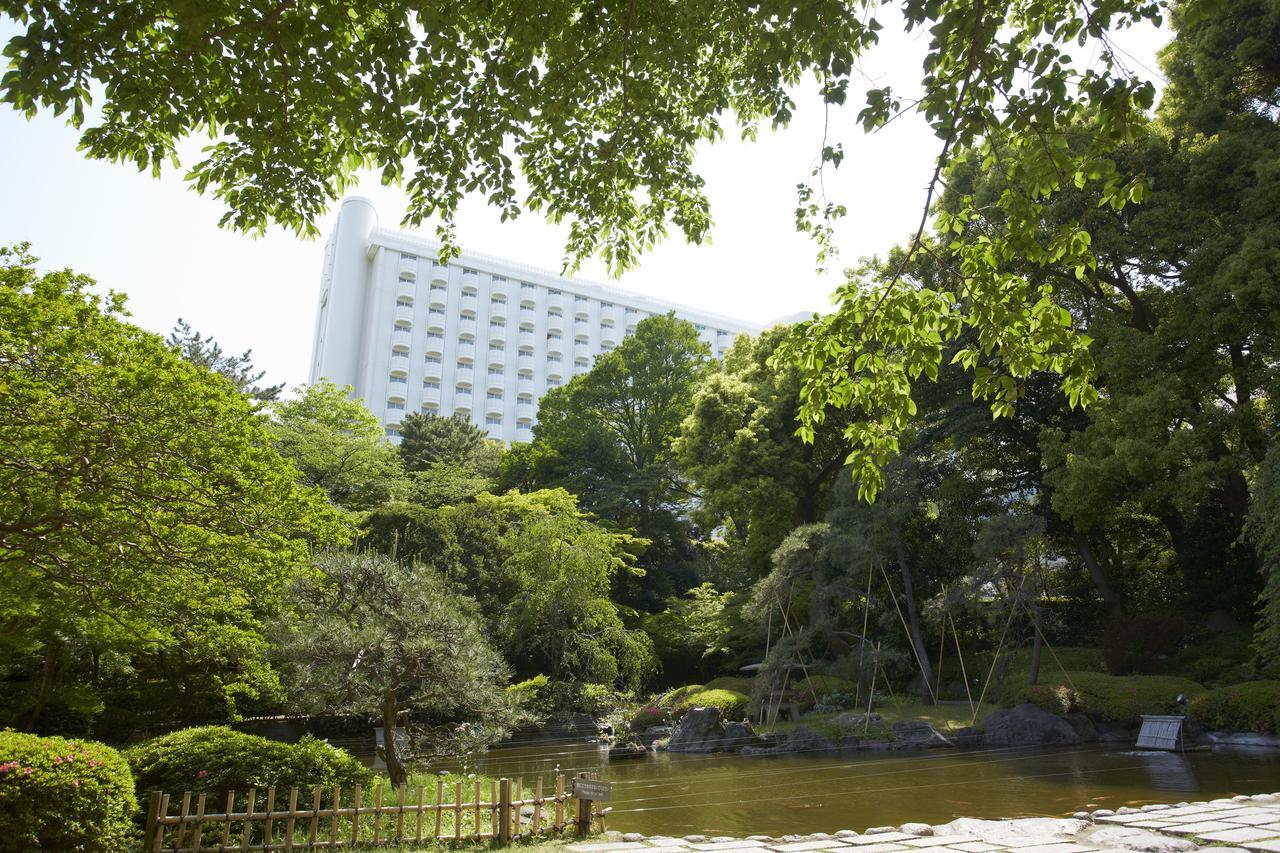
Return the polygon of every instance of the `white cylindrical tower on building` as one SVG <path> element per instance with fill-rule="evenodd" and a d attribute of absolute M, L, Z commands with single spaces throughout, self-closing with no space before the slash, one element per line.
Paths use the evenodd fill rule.
<path fill-rule="evenodd" d="M 325 377 L 340 386 L 356 386 L 361 353 L 365 344 L 363 337 L 372 263 L 370 258 L 371 232 L 377 224 L 377 214 L 372 203 L 366 198 L 354 196 L 342 200 L 336 226 L 327 247 L 316 326 L 316 333 L 310 381 L 314 383 Z"/>

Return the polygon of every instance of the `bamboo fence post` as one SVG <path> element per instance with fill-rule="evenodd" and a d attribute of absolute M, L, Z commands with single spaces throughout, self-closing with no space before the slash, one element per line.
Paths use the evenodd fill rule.
<path fill-rule="evenodd" d="M 454 841 L 462 840 L 462 820 L 463 810 L 462 806 L 463 790 L 463 782 L 457 781 L 455 788 L 454 819 Z"/>
<path fill-rule="evenodd" d="M 564 827 L 564 808 L 565 776 L 562 774 L 556 776 L 555 815 L 555 822 L 553 828 L 554 832 L 558 833 L 562 831 Z"/>
<path fill-rule="evenodd" d="M 382 809 L 382 784 L 378 783 L 375 787 L 374 820 L 375 818 L 373 843 L 377 846 L 381 841 Z"/>
<path fill-rule="evenodd" d="M 575 834 L 582 836 L 589 833 L 591 816 L 590 807 L 590 801 L 579 797 L 575 795 L 576 805 Z M 588 779 L 588 774 L 584 772 L 579 772 L 576 778 L 581 779 Z"/>
<path fill-rule="evenodd" d="M 274 810 L 275 790 L 275 786 L 269 786 L 267 792 L 267 800 L 263 837 L 264 851 L 270 848 L 274 841 Z"/>
<path fill-rule="evenodd" d="M 161 795 L 160 791 L 152 791 L 149 798 L 149 802 L 144 833 L 144 840 L 143 847 L 144 851 L 148 851 L 152 849 L 152 842 L 156 827 Z"/>
<path fill-rule="evenodd" d="M 315 847 L 319 825 L 319 814 L 321 803 L 321 786 L 315 786 L 313 794 L 313 803 L 312 814 L 309 827 L 308 840 L 308 846 Z"/>
<path fill-rule="evenodd" d="M 339 822 L 339 814 L 341 798 L 341 789 L 339 785 L 335 785 L 333 788 L 331 808 L 331 818 L 329 826 L 329 849 L 336 849 L 338 844 L 337 837 Z"/>
<path fill-rule="evenodd" d="M 149 848 L 153 851 L 160 851 L 163 847 L 163 843 L 165 836 L 166 826 L 162 819 L 167 818 L 170 799 L 170 794 L 162 794 L 159 807 L 157 814 L 157 823 L 154 841 L 147 840 L 153 845 Z"/>
<path fill-rule="evenodd" d="M 245 817 L 243 823 L 243 835 L 242 839 L 241 850 L 245 851 L 249 850 L 250 846 L 252 831 L 252 821 L 254 810 L 256 794 L 256 788 L 250 788 L 247 799 L 247 804 Z"/>
<path fill-rule="evenodd" d="M 480 779 L 476 779 L 474 783 L 474 827 L 475 837 L 478 838 L 482 835 L 482 820 L 481 816 L 482 796 L 482 783 Z"/>
<path fill-rule="evenodd" d="M 360 805 L 361 801 L 361 785 L 354 785 L 354 795 L 352 821 L 352 830 L 351 841 L 353 845 L 359 842 Z"/>
<path fill-rule="evenodd" d="M 289 797 L 289 813 L 286 820 L 285 841 L 285 850 L 290 851 L 293 849 L 293 837 L 296 819 L 296 814 L 298 791 L 297 787 L 291 787 Z"/>
<path fill-rule="evenodd" d="M 507 844 L 511 839 L 511 824 L 510 820 L 511 812 L 511 780 L 503 777 L 499 783 L 499 804 L 497 834 L 498 843 Z"/>
<path fill-rule="evenodd" d="M 489 808 L 490 832 L 496 839 L 499 821 L 500 797 L 498 780 L 490 779 L 490 803 Z"/>
<path fill-rule="evenodd" d="M 198 797 L 196 818 L 192 844 L 193 850 L 198 852 L 201 846 L 203 830 L 203 824 L 206 806 L 206 793 L 201 793 Z"/>
<path fill-rule="evenodd" d="M 417 789 L 416 825 L 415 838 L 415 842 L 421 842 L 423 834 L 424 808 L 424 786 L 418 784 Z"/>
<path fill-rule="evenodd" d="M 187 817 L 189 813 L 191 801 L 191 791 L 186 791 L 183 796 L 180 807 L 175 844 L 175 851 L 182 848 L 185 835 Z"/>
<path fill-rule="evenodd" d="M 399 787 L 399 809 L 397 814 L 396 827 L 396 839 L 397 843 L 403 841 L 404 814 L 404 810 L 406 803 L 407 785 L 403 783 Z"/>
<path fill-rule="evenodd" d="M 519 838 L 522 833 L 522 811 L 524 803 L 524 799 L 523 776 L 517 776 L 514 783 L 513 810 L 513 821 L 514 837 Z"/>
<path fill-rule="evenodd" d="M 534 836 L 538 835 L 541 829 L 543 781 L 540 775 L 536 780 L 535 785 L 533 819 L 531 831 Z"/>
<path fill-rule="evenodd" d="M 437 785 L 435 807 L 434 838 L 439 839 L 442 834 L 443 796 L 444 783 L 443 780 L 437 779 Z"/>
<path fill-rule="evenodd" d="M 602 803 L 597 801 L 593 801 L 599 825 L 599 830 L 602 835 L 606 832 L 605 821 L 605 809 Z"/>
<path fill-rule="evenodd" d="M 224 814 L 222 840 L 221 846 L 224 848 L 230 848 L 231 816 L 234 810 L 235 793 L 233 789 L 227 792 L 226 804 Z"/>

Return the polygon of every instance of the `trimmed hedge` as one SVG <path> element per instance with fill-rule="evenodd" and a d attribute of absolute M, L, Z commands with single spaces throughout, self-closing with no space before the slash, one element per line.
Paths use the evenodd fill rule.
<path fill-rule="evenodd" d="M 296 786 L 309 791 L 318 785 L 328 788 L 337 785 L 347 788 L 356 784 L 367 785 L 373 781 L 373 774 L 348 752 L 308 736 L 293 745 L 243 733 L 224 726 L 205 726 L 179 730 L 131 748 L 126 754 L 134 773 L 140 798 L 150 791 L 205 793 L 220 797 L 233 789 L 242 798 L 250 788 L 264 789 L 271 786 L 281 790 Z"/>
<path fill-rule="evenodd" d="M 730 690 L 745 694 L 750 694 L 754 684 L 754 679 L 749 677 L 731 677 L 727 676 L 713 679 L 706 684 L 705 688 L 709 690 Z"/>
<path fill-rule="evenodd" d="M 75 851 L 113 851 L 131 849 L 137 842 L 134 818 L 139 811 L 128 764 L 118 751 L 97 742 L 30 735 L 0 730 L 0 851 L 43 849 Z"/>
<path fill-rule="evenodd" d="M 1196 682 L 1172 676 L 1115 676 L 1094 672 L 1072 672 L 1042 679 L 1037 686 L 1011 685 L 1006 678 L 999 698 L 1000 704 L 1010 706 L 1030 701 L 1053 713 L 1063 714 L 1077 709 L 1095 719 L 1124 724 L 1138 724 L 1141 714 L 1164 714 L 1177 712 L 1176 696 L 1183 694 L 1190 699 L 1204 692 L 1204 688 Z"/>
<path fill-rule="evenodd" d="M 700 708 L 713 707 L 720 709 L 725 719 L 736 720 L 745 718 L 749 702 L 749 697 L 736 691 L 720 689 L 710 689 L 691 694 L 686 697 L 681 708 L 681 714 L 693 708 Z"/>
<path fill-rule="evenodd" d="M 1271 680 L 1242 683 L 1209 691 L 1195 698 L 1188 707 L 1188 716 L 1210 730 L 1242 732 L 1252 732 L 1262 734 L 1280 734 L 1280 681 Z"/>
<path fill-rule="evenodd" d="M 706 686 L 699 684 L 695 684 L 672 689 L 658 697 L 654 704 L 660 708 L 674 710 L 678 708 L 687 709 L 687 698 L 692 695 L 707 690 Z"/>

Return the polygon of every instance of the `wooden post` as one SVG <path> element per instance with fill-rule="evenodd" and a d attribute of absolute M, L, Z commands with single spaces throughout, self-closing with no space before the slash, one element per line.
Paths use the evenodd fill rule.
<path fill-rule="evenodd" d="M 144 834 L 144 840 L 143 847 L 144 851 L 150 851 L 153 847 L 153 841 L 157 825 L 157 819 L 159 815 L 159 811 L 162 794 L 158 791 L 153 791 L 150 795 L 149 803 Z"/>
<path fill-rule="evenodd" d="M 481 815 L 482 809 L 482 783 L 480 779 L 476 779 L 474 785 L 474 831 L 477 839 L 482 835 L 482 819 Z"/>
<path fill-rule="evenodd" d="M 499 782 L 499 803 L 498 816 L 499 820 L 498 833 L 498 842 L 506 845 L 511 839 L 511 780 L 503 777 Z"/>
<path fill-rule="evenodd" d="M 532 826 L 532 833 L 535 837 L 539 834 L 541 826 L 543 794 L 543 782 L 540 775 L 535 784 L 534 803 L 534 808 Z"/>
<path fill-rule="evenodd" d="M 221 846 L 225 848 L 230 848 L 231 815 L 234 810 L 235 791 L 233 790 L 227 792 L 227 796 L 224 814 L 222 840 Z"/>
<path fill-rule="evenodd" d="M 274 831 L 273 827 L 274 815 L 274 806 L 275 790 L 274 786 L 268 786 L 267 797 L 266 814 L 264 824 L 264 849 L 269 849 L 274 840 Z"/>
<path fill-rule="evenodd" d="M 185 834 L 187 817 L 189 816 L 191 801 L 191 791 L 184 792 L 179 811 L 179 822 L 177 826 L 177 831 L 175 843 L 175 850 L 182 849 Z"/>
<path fill-rule="evenodd" d="M 399 787 L 399 795 L 398 799 L 399 807 L 396 823 L 396 840 L 398 844 L 403 841 L 404 833 L 404 811 L 406 803 L 407 787 L 403 782 Z"/>
<path fill-rule="evenodd" d="M 424 786 L 420 785 L 417 788 L 416 830 L 415 837 L 415 842 L 421 842 L 423 837 L 424 805 L 424 801 L 425 795 Z"/>
<path fill-rule="evenodd" d="M 329 849 L 337 849 L 337 836 L 339 821 L 339 817 L 338 812 L 340 808 L 341 798 L 341 789 L 339 785 L 335 785 L 333 789 L 331 807 L 331 820 L 329 826 Z"/>
<path fill-rule="evenodd" d="M 564 827 L 565 785 L 565 776 L 562 774 L 557 776 L 556 781 L 555 808 L 555 813 L 553 831 L 557 833 L 562 832 Z"/>
<path fill-rule="evenodd" d="M 576 834 L 584 836 L 590 833 L 591 812 L 591 801 L 584 799 L 577 799 L 576 826 Z M 577 778 L 584 779 L 590 778 L 586 772 L 577 773 Z"/>
<path fill-rule="evenodd" d="M 375 846 L 381 843 L 382 809 L 382 786 L 379 782 L 375 787 L 374 815 L 375 817 L 373 843 Z"/>
<path fill-rule="evenodd" d="M 297 807 L 298 791 L 297 787 L 291 787 L 289 798 L 289 813 L 286 821 L 285 840 L 285 850 L 290 851 L 293 849 L 293 837 L 296 819 L 295 815 Z"/>
<path fill-rule="evenodd" d="M 463 809 L 462 803 L 463 799 L 463 783 L 459 780 L 455 785 L 454 826 L 454 840 L 459 841 L 462 837 L 462 831 Z"/>
<path fill-rule="evenodd" d="M 435 805 L 434 837 L 437 839 L 441 838 L 442 830 L 443 798 L 444 782 L 438 778 Z"/>
<path fill-rule="evenodd" d="M 316 843 L 319 825 L 319 815 L 321 804 L 321 786 L 315 786 L 313 794 L 313 806 L 308 835 L 308 845 L 314 847 Z"/>
<path fill-rule="evenodd" d="M 256 792 L 256 788 L 251 788 L 248 793 L 246 813 L 243 825 L 243 835 L 242 839 L 241 850 L 246 851 L 250 849 L 250 841 L 252 833 L 252 822 L 254 811 Z"/>
<path fill-rule="evenodd" d="M 203 824 L 206 807 L 206 793 L 201 793 L 198 798 L 196 820 L 192 844 L 193 850 L 198 851 L 200 850 L 202 843 Z"/>
<path fill-rule="evenodd" d="M 165 825 L 159 822 L 160 818 L 167 817 L 169 808 L 170 798 L 170 794 L 162 794 L 157 817 L 157 829 L 154 840 L 152 851 L 160 851 L 163 847 L 163 843 L 165 836 Z"/>
<path fill-rule="evenodd" d="M 359 840 L 359 829 L 361 796 L 361 785 L 354 785 L 353 801 L 352 830 L 351 841 L 354 846 Z"/>

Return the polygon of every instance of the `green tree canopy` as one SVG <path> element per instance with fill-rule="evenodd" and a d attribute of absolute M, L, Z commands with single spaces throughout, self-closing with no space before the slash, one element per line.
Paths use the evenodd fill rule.
<path fill-rule="evenodd" d="M 345 532 L 320 491 L 298 484 L 294 467 L 274 450 L 265 417 L 221 376 L 183 360 L 158 337 L 126 322 L 123 296 L 94 294 L 94 281 L 67 270 L 41 274 L 24 247 L 0 250 L 0 595 L 0 633 L 20 667 L 28 654 L 42 660 L 16 713 L 19 723 L 32 726 L 62 677 L 75 672 L 72 650 L 97 657 L 109 650 L 168 650 L 173 659 L 217 661 L 227 684 L 264 675 L 251 669 L 262 658 L 261 623 L 276 608 L 282 587 L 307 563 L 310 544 L 341 540 Z"/>
<path fill-rule="evenodd" d="M 562 487 L 577 495 L 584 509 L 618 528 L 630 530 L 651 542 L 641 563 L 648 573 L 644 590 L 632 591 L 634 599 L 653 607 L 663 597 L 688 588 L 694 582 L 683 510 L 692 493 L 677 463 L 674 444 L 694 391 L 710 364 L 708 348 L 701 342 L 692 324 L 669 315 L 645 318 L 617 348 L 599 357 L 592 369 L 559 388 L 550 389 L 541 401 L 532 444 L 507 457 L 502 480 L 505 487 Z"/>
<path fill-rule="evenodd" d="M 252 349 L 248 349 L 239 355 L 227 354 L 216 340 L 195 330 L 180 317 L 166 339 L 167 344 L 176 349 L 183 358 L 193 364 L 206 368 L 227 378 L 239 391 L 260 402 L 270 402 L 276 400 L 284 387 L 283 383 L 267 386 L 259 385 L 265 375 L 265 371 L 255 369 L 252 358 Z"/>
<path fill-rule="evenodd" d="M 431 414 L 414 412 L 406 416 L 401 423 L 401 441 L 397 449 L 406 469 L 411 472 L 427 470 L 441 465 L 463 470 L 481 476 L 496 477 L 499 454 L 495 443 L 490 441 L 483 430 L 462 416 L 443 417 Z"/>
<path fill-rule="evenodd" d="M 325 551 L 316 557 L 317 576 L 300 577 L 291 590 L 295 608 L 282 624 L 279 655 L 296 704 L 316 710 L 378 716 L 384 728 L 384 755 L 393 786 L 406 783 L 406 761 L 393 734 L 406 711 L 410 744 L 419 741 L 418 751 L 440 749 L 431 739 L 455 740 L 464 723 L 495 740 L 503 735 L 512 712 L 504 689 L 508 676 L 506 665 L 484 638 L 474 602 L 457 591 L 435 568 L 419 564 L 406 565 L 374 552 Z"/>
<path fill-rule="evenodd" d="M 359 400 L 350 399 L 347 389 L 340 389 L 328 380 L 300 389 L 296 398 L 271 405 L 273 435 L 279 452 L 294 462 L 305 484 L 323 489 L 335 504 L 349 510 L 366 510 L 404 494 L 408 486 L 399 457 L 376 419 Z"/>

